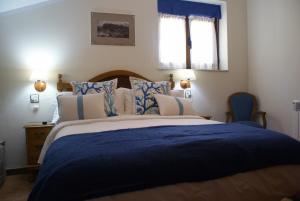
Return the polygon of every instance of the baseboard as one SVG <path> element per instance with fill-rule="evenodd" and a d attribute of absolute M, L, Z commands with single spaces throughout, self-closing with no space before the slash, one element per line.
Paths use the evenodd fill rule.
<path fill-rule="evenodd" d="M 12 175 L 27 174 L 28 172 L 28 168 L 26 167 L 22 168 L 10 169 L 6 170 L 7 177 L 8 176 Z"/>

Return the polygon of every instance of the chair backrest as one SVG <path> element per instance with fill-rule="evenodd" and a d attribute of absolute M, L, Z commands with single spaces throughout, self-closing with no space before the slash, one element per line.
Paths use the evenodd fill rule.
<path fill-rule="evenodd" d="M 235 121 L 255 121 L 256 117 L 255 117 L 257 109 L 257 102 L 255 96 L 246 92 L 239 92 L 231 95 L 228 99 L 228 105 L 231 112 L 233 116 L 232 119 L 233 123 Z"/>

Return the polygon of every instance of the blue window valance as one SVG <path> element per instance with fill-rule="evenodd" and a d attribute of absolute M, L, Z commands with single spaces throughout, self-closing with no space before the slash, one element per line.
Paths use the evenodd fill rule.
<path fill-rule="evenodd" d="M 177 0 L 158 0 L 158 12 L 168 14 L 186 16 L 194 15 L 199 16 L 203 16 L 213 18 L 221 19 L 221 6 L 219 5 L 210 4 L 204 3 L 187 1 Z"/>

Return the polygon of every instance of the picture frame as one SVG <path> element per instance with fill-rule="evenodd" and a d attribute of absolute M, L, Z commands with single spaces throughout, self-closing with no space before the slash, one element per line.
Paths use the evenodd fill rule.
<path fill-rule="evenodd" d="M 91 12 L 91 45 L 110 45 L 131 46 L 135 46 L 135 15 L 119 14 L 105 13 L 101 13 Z"/>

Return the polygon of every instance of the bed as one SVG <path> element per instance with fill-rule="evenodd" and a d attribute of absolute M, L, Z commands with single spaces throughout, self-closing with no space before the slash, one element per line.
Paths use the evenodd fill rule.
<path fill-rule="evenodd" d="M 107 118 L 60 122 L 51 132 L 47 138 L 41 153 L 39 161 L 41 166 L 37 180 L 29 197 L 28 201 L 66 201 L 70 200 L 119 201 L 149 200 L 154 201 L 190 201 L 195 200 L 212 201 L 217 200 L 228 201 L 241 200 L 272 201 L 297 195 L 300 191 L 300 143 L 286 135 L 272 131 L 233 123 L 229 124 L 209 120 L 193 115 L 168 116 L 154 115 L 121 115 Z M 130 88 L 129 76 L 147 79 L 130 71 L 113 71 L 94 77 L 92 81 L 101 81 L 119 78 L 118 87 Z M 63 81 L 60 74 L 58 85 L 58 91 L 71 90 L 71 86 Z"/>

